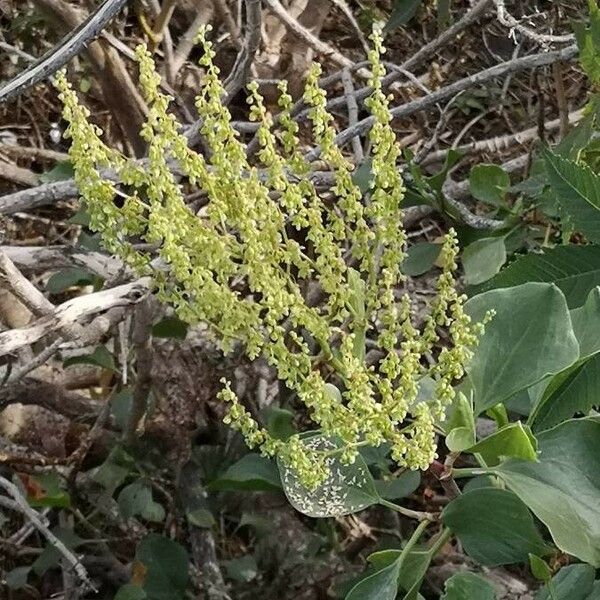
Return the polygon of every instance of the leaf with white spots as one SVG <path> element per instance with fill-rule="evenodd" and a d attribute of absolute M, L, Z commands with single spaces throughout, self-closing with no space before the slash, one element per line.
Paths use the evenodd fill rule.
<path fill-rule="evenodd" d="M 342 462 L 339 454 L 334 454 L 326 458 L 330 473 L 326 480 L 313 491 L 304 487 L 294 472 L 279 460 L 278 465 L 285 494 L 294 508 L 307 516 L 318 518 L 340 516 L 357 512 L 377 503 L 379 499 L 373 479 L 363 458 L 359 454 L 353 464 L 347 465 Z M 343 447 L 339 441 L 319 434 L 313 434 L 303 439 L 303 443 L 312 450 L 330 452 Z"/>

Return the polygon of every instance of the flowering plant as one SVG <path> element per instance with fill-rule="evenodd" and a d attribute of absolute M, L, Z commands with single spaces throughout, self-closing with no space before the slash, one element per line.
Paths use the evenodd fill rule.
<path fill-rule="evenodd" d="M 279 87 L 280 129 L 276 131 L 255 82 L 248 85 L 250 118 L 258 123 L 258 164 L 252 164 L 221 99 L 224 93 L 206 29 L 199 35 L 204 52 L 200 64 L 205 70 L 204 85 L 196 100 L 207 156 L 190 149 L 174 116 L 168 112 L 170 98 L 161 92 L 153 60 L 144 46 L 137 47 L 141 90 L 151 110 L 141 133 L 148 146 L 148 161 L 137 163 L 102 143 L 100 130 L 89 121 L 89 111 L 79 103 L 63 72 L 57 77 L 71 144 L 70 153 L 79 190 L 89 212 L 93 229 L 101 233 L 106 249 L 154 280 L 159 298 L 172 305 L 180 318 L 189 323 L 207 322 L 225 352 L 241 343 L 250 359 L 263 355 L 276 370 L 280 380 L 303 401 L 323 435 L 340 441 L 334 450 L 345 465 L 354 462 L 360 446 L 390 443 L 393 460 L 411 469 L 426 469 L 436 456 L 435 429 L 456 395 L 452 384 L 461 378 L 483 325 L 473 323 L 463 310 L 464 297 L 457 292 L 455 279 L 457 240 L 452 229 L 445 237 L 439 260 L 441 270 L 435 295 L 421 331 L 414 324 L 410 295 L 399 292 L 406 280 L 400 268 L 406 255 L 406 236 L 402 226 L 403 183 L 397 164 L 400 155 L 382 82 L 385 73 L 381 35 L 375 31 L 369 55 L 373 92 L 364 104 L 376 119 L 368 137 L 372 148 L 371 185 L 366 198 L 352 178 L 353 165 L 334 142 L 333 116 L 326 109 L 326 94 L 317 84 L 322 69 L 315 63 L 308 73 L 303 99 L 308 106 L 313 138 L 334 181 L 330 194 L 319 193 L 311 179 L 311 167 L 301 154 L 298 125 L 291 117 L 292 100 L 283 81 Z M 308 489 L 314 489 L 328 477 L 328 451 L 306 445 L 297 434 L 285 441 L 274 438 L 252 418 L 226 382 L 219 396 L 230 405 L 225 421 L 243 433 L 248 445 L 282 461 Z M 197 215 L 187 204 L 172 165 L 207 196 L 206 207 Z M 132 243 L 133 236 L 154 245 L 166 268 L 157 270 L 151 252 L 137 250 Z M 383 357 L 376 365 L 366 363 L 366 339 L 374 339 Z M 100 175 L 100 168 L 114 168 L 127 193 Z M 419 394 L 420 381 L 427 375 L 436 381 L 429 398 Z M 440 326 L 448 329 L 448 342 L 438 351 Z M 124 198 L 117 206 L 115 196 Z"/>

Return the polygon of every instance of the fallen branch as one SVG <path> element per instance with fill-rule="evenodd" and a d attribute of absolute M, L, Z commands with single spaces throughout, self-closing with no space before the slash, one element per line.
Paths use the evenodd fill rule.
<path fill-rule="evenodd" d="M 137 281 L 106 290 L 74 298 L 56 307 L 50 315 L 43 317 L 29 327 L 8 330 L 0 334 L 0 356 L 1 356 L 35 342 L 50 333 L 73 324 L 83 318 L 114 308 L 135 304 L 146 296 L 150 289 L 150 278 L 142 278 Z"/>
<path fill-rule="evenodd" d="M 57 45 L 28 67 L 20 74 L 0 88 L 0 102 L 8 100 L 22 93 L 27 89 L 40 82 L 51 77 L 55 73 L 92 41 L 98 37 L 100 33 L 127 2 L 127 0 L 106 0 L 78 27 L 70 33 Z"/>
<path fill-rule="evenodd" d="M 576 44 L 561 50 L 541 53 L 519 58 L 513 59 L 484 70 L 439 89 L 427 96 L 391 109 L 391 113 L 394 118 L 405 118 L 430 107 L 453 96 L 461 91 L 487 82 L 495 78 L 521 71 L 551 64 L 561 60 L 567 61 L 573 59 L 577 54 L 578 50 Z M 334 143 L 339 146 L 343 145 L 355 136 L 364 134 L 370 130 L 376 119 L 371 116 L 360 121 L 355 125 L 347 128 L 336 136 Z M 306 154 L 306 159 L 310 161 L 315 160 L 320 154 L 320 148 L 316 148 Z"/>

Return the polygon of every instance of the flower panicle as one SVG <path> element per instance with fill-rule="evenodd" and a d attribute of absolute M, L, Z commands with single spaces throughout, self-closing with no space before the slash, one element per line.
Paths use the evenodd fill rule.
<path fill-rule="evenodd" d="M 411 297 L 398 291 L 406 278 L 401 271 L 407 240 L 401 222 L 404 187 L 398 164 L 401 154 L 391 123 L 390 98 L 385 94 L 382 34 L 374 31 L 369 55 L 372 93 L 364 103 L 376 121 L 369 134 L 371 154 L 369 190 L 360 189 L 353 176 L 354 166 L 336 144 L 334 120 L 327 108 L 327 93 L 319 86 L 320 66 L 314 64 L 308 72 L 303 100 L 308 107 L 313 141 L 320 146 L 323 168 L 331 172 L 334 186 L 324 195 L 312 181 L 311 167 L 302 156 L 304 133 L 293 117 L 293 101 L 284 82 L 279 85 L 277 128 L 256 82 L 248 84 L 249 116 L 258 126 L 256 163 L 249 161 L 247 148 L 233 126 L 210 37 L 209 26 L 199 31 L 203 85 L 196 99 L 206 155 L 193 151 L 170 109 L 171 98 L 163 93 L 151 54 L 143 44 L 136 49 L 141 92 L 150 110 L 140 133 L 147 146 L 147 159 L 139 164 L 107 146 L 62 71 L 55 79 L 63 105 L 76 181 L 91 218 L 90 227 L 101 234 L 105 248 L 145 274 L 152 274 L 159 299 L 173 306 L 179 317 L 190 324 L 205 322 L 225 352 L 241 346 L 249 358 L 264 357 L 286 387 L 300 399 L 323 434 L 339 440 L 342 462 L 354 462 L 360 445 L 390 443 L 392 456 L 401 466 L 425 470 L 436 455 L 435 429 L 455 395 L 454 384 L 462 378 L 484 324 L 473 324 L 463 308 L 465 297 L 457 292 L 455 276 L 458 241 L 453 229 L 446 235 L 438 261 L 441 269 L 430 311 L 421 328 L 415 326 Z M 305 487 L 315 489 L 328 477 L 327 460 L 295 434 L 285 441 L 273 437 L 248 411 L 226 381 L 218 395 L 227 407 L 225 421 L 245 438 L 249 446 L 278 459 L 294 471 Z M 190 186 L 199 187 L 206 201 L 200 213 L 191 208 L 186 197 L 188 190 L 172 172 L 175 164 Z M 160 259 L 158 267 L 131 242 L 136 239 L 153 245 Z M 366 360 L 367 336 L 375 342 L 381 358 L 375 365 Z M 105 168 L 113 168 L 124 185 L 122 189 L 102 175 Z M 426 375 L 436 382 L 430 397 L 425 397 L 420 388 Z M 449 343 L 436 354 L 440 327 L 448 331 Z M 422 359 L 437 354 L 432 364 Z"/>

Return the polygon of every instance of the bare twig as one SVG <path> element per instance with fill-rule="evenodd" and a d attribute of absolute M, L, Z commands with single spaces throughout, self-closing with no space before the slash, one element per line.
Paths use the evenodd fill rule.
<path fill-rule="evenodd" d="M 13 371 L 8 378 L 7 384 L 12 384 L 18 381 L 31 372 L 47 362 L 55 353 L 57 353 L 60 347 L 64 342 L 63 337 L 59 337 L 48 346 L 42 350 L 29 362 L 20 368 Z"/>
<path fill-rule="evenodd" d="M 11 181 L 18 184 L 28 186 L 37 185 L 39 182 L 39 176 L 35 173 L 28 169 L 20 167 L 4 161 L 0 161 L 0 178 Z"/>
<path fill-rule="evenodd" d="M 260 0 L 245 0 L 246 14 L 246 29 L 244 41 L 231 72 L 224 83 L 224 85 L 229 101 L 247 83 L 252 62 L 260 43 L 261 16 L 261 4 Z"/>
<path fill-rule="evenodd" d="M 133 444 L 138 434 L 138 429 L 146 411 L 148 398 L 152 383 L 152 363 L 153 359 L 151 330 L 152 326 L 152 310 L 149 301 L 145 300 L 137 305 L 133 320 L 132 344 L 136 354 L 136 376 L 129 421 L 127 429 L 127 439 L 129 444 Z"/>
<path fill-rule="evenodd" d="M 498 153 L 509 149 L 515 145 L 521 145 L 538 139 L 538 127 L 536 126 L 513 134 L 513 133 L 482 140 L 471 142 L 457 146 L 454 149 L 464 154 L 470 154 L 487 152 L 492 153 Z M 423 166 L 443 161 L 448 152 L 447 148 L 429 153 L 420 163 Z M 550 132 L 555 131 L 561 127 L 562 118 L 558 118 L 546 123 L 544 128 L 546 132 Z M 576 123 L 582 119 L 584 115 L 584 110 L 580 109 L 568 114 L 568 122 L 572 124 Z"/>
<path fill-rule="evenodd" d="M 10 330 L 0 333 L 0 356 L 14 351 L 38 340 L 49 333 L 74 324 L 80 319 L 117 307 L 136 303 L 146 296 L 149 291 L 150 285 L 150 278 L 143 278 L 137 281 L 110 289 L 74 298 L 56 307 L 50 315 L 43 317 L 28 327 Z"/>
<path fill-rule="evenodd" d="M 351 75 L 347 69 L 344 69 L 342 75 L 342 79 L 348 110 L 349 125 L 352 126 L 358 122 L 358 106 L 354 94 L 354 89 Z M 360 164 L 364 158 L 364 154 L 360 138 L 357 136 L 352 139 L 352 145 L 356 164 Z"/>
<path fill-rule="evenodd" d="M 86 570 L 77 557 L 65 545 L 65 544 L 52 533 L 44 521 L 45 519 L 31 507 L 16 485 L 4 477 L 0 476 L 0 487 L 3 488 L 10 498 L 4 496 L 0 496 L 0 503 L 7 508 L 17 511 L 24 515 L 46 539 L 62 556 L 73 569 L 84 586 L 88 590 L 95 590 Z"/>
<path fill-rule="evenodd" d="M 513 31 L 517 31 L 526 37 L 540 44 L 545 45 L 553 43 L 572 43 L 575 39 L 573 34 L 558 35 L 548 34 L 541 34 L 523 24 L 512 16 L 507 10 L 505 4 L 505 0 L 493 0 L 496 7 L 496 15 L 499 22 L 511 30 L 511 36 L 514 37 Z"/>
<path fill-rule="evenodd" d="M 391 113 L 394 118 L 404 118 L 433 106 L 439 102 L 448 99 L 462 90 L 479 85 L 497 77 L 503 76 L 507 74 L 551 64 L 560 60 L 570 60 L 577 55 L 577 46 L 573 45 L 558 51 L 546 52 L 518 58 L 499 64 L 457 81 L 434 92 L 427 96 L 391 109 Z M 337 135 L 335 139 L 336 145 L 340 146 L 349 141 L 352 137 L 366 133 L 371 128 L 375 121 L 375 117 L 371 116 L 360 121 L 355 125 L 344 130 Z M 320 154 L 320 148 L 316 148 L 307 154 L 307 160 L 315 160 Z"/>
<path fill-rule="evenodd" d="M 113 283 L 131 276 L 130 270 L 124 267 L 123 263 L 117 259 L 97 252 L 90 252 L 77 248 L 66 246 L 0 246 L 0 252 L 10 259 L 21 270 L 32 272 L 66 268 L 75 265 L 82 267 Z"/>
<path fill-rule="evenodd" d="M 492 4 L 492 0 L 479 0 L 473 7 L 451 26 L 446 29 L 436 38 L 422 47 L 413 55 L 401 64 L 400 66 L 408 70 L 413 70 L 416 66 L 421 64 L 436 53 L 439 49 L 443 47 L 463 31 L 482 17 Z"/>
<path fill-rule="evenodd" d="M 291 16 L 278 0 L 264 0 L 265 5 L 281 20 L 292 33 L 320 54 L 324 55 L 342 68 L 349 68 L 353 66 L 354 62 L 344 56 L 335 49 L 324 42 L 314 35 Z"/>
<path fill-rule="evenodd" d="M 174 78 L 178 72 L 179 72 L 189 56 L 194 46 L 197 34 L 201 26 L 210 22 L 214 12 L 214 8 L 212 4 L 202 5 L 197 7 L 197 13 L 192 22 L 188 28 L 181 37 L 174 53 L 172 69 Z"/>
<path fill-rule="evenodd" d="M 365 52 L 368 53 L 370 49 L 369 45 L 361 29 L 359 24 L 354 16 L 351 8 L 345 0 L 331 0 L 333 4 L 334 4 L 342 11 L 356 33 L 359 40 Z"/>
<path fill-rule="evenodd" d="M 127 0 L 106 0 L 82 22 L 80 26 L 70 33 L 57 45 L 13 79 L 0 88 L 0 101 L 6 101 L 16 96 L 37 83 L 50 77 L 81 51 L 88 44 L 97 37 L 105 27 L 127 2 Z"/>

